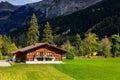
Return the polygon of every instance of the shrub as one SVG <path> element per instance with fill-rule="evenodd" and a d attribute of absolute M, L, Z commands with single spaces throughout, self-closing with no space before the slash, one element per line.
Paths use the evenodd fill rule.
<path fill-rule="evenodd" d="M 66 55 L 66 59 L 74 59 L 74 54 L 72 52 L 68 52 Z"/>

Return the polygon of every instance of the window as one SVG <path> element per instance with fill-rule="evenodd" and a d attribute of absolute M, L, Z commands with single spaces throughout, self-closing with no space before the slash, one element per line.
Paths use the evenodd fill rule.
<path fill-rule="evenodd" d="M 30 58 L 27 60 L 32 61 L 33 61 L 33 58 Z"/>
<path fill-rule="evenodd" d="M 34 54 L 34 52 L 30 52 L 27 54 L 32 55 Z"/>
<path fill-rule="evenodd" d="M 56 58 L 55 61 L 60 61 L 60 58 Z"/>
<path fill-rule="evenodd" d="M 42 57 L 43 53 L 44 52 L 37 52 L 37 55 L 41 55 Z"/>
<path fill-rule="evenodd" d="M 50 55 L 50 52 L 47 52 L 46 55 Z"/>

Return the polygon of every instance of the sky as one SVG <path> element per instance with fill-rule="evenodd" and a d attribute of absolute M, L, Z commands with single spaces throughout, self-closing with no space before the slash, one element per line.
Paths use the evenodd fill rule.
<path fill-rule="evenodd" d="M 41 1 L 42 0 L 0 0 L 0 2 L 3 1 L 7 1 L 15 5 L 24 5 L 24 4 L 36 2 Z"/>

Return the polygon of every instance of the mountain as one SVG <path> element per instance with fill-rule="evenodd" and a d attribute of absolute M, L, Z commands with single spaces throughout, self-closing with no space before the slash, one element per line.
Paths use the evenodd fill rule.
<path fill-rule="evenodd" d="M 50 17 L 50 18 L 63 15 L 66 15 L 74 12 L 85 8 L 92 5 L 97 3 L 98 2 L 103 1 L 101 0 L 44 0 L 33 4 L 29 4 L 29 6 L 39 9 L 39 7 L 41 11 L 46 14 L 46 17 Z"/>
<path fill-rule="evenodd" d="M 13 5 L 10 3 L 6 1 L 5 2 L 1 1 L 0 4 L 0 11 L 13 11 L 17 9 L 19 7 L 14 5 Z"/>
<path fill-rule="evenodd" d="M 0 34 L 6 34 L 14 37 L 26 32 L 29 26 L 29 22 L 32 15 L 34 13 L 36 14 L 40 27 L 41 25 L 40 30 L 42 31 L 44 27 L 45 26 L 43 26 L 46 21 L 49 21 L 52 27 L 53 31 L 55 35 L 61 34 L 74 35 L 77 33 L 79 33 L 82 35 L 87 32 L 90 31 L 94 32 L 100 36 L 103 37 L 106 35 L 110 36 L 110 35 L 118 33 L 118 27 L 117 23 L 113 22 L 117 19 L 112 16 L 116 16 L 119 17 L 120 15 L 120 1 L 118 0 L 102 0 L 104 1 L 98 0 L 44 0 L 42 1 L 30 4 L 28 4 L 14 8 L 11 8 L 10 7 L 5 9 L 5 8 L 0 7 L 2 11 L 0 11 Z M 117 26 L 112 27 L 108 26 L 110 25 L 102 26 L 104 25 L 100 26 L 107 20 L 105 19 L 108 19 L 107 22 L 110 22 L 116 25 Z M 0 2 L 2 3 L 11 5 L 13 5 L 7 2 Z M 101 25 L 99 26 L 92 27 L 97 24 Z M 110 28 L 114 30 L 115 31 L 110 31 L 109 32 Z M 0 5 L 1 7 L 3 4 Z M 11 9 L 10 11 L 9 8 Z M 113 20 L 110 19 L 112 18 Z"/>
<path fill-rule="evenodd" d="M 46 11 L 46 15 L 47 17 L 51 17 L 65 15 L 70 14 L 74 12 L 85 8 L 94 4 L 97 4 L 95 3 L 102 1 L 100 0 L 53 0 L 52 4 L 48 7 L 47 7 Z"/>
<path fill-rule="evenodd" d="M 118 0 L 78 0 L 44 0 L 39 2 L 25 5 L 21 6 L 16 9 L 12 11 L 4 11 L 0 12 L 0 34 L 6 34 L 9 36 L 10 36 L 15 39 L 15 42 L 20 43 L 17 41 L 22 41 L 23 43 L 26 36 L 24 34 L 27 30 L 29 26 L 29 22 L 33 13 L 35 13 L 37 17 L 39 25 L 40 25 L 40 31 L 41 33 L 44 27 L 44 23 L 47 21 L 49 21 L 53 30 L 53 33 L 54 35 L 57 39 L 58 40 L 62 41 L 63 39 L 68 40 L 65 38 L 69 38 L 72 36 L 73 36 L 77 33 L 81 34 L 82 37 L 84 37 L 83 35 L 87 32 L 91 31 L 95 33 L 101 37 L 101 38 L 105 36 L 105 35 L 110 36 L 113 34 L 118 34 L 120 29 L 119 30 L 120 26 L 120 1 Z M 81 2 L 83 1 L 84 5 L 79 3 L 81 1 Z M 61 37 L 58 35 L 62 35 L 62 37 L 63 38 L 59 39 Z M 70 37 L 67 37 L 64 35 L 69 35 Z M 79 4 L 79 9 L 78 6 L 78 2 Z M 74 2 L 74 6 L 73 4 Z M 77 9 L 76 7 L 77 5 Z"/>
<path fill-rule="evenodd" d="M 45 23 L 49 17 L 50 18 L 66 15 L 67 15 L 71 13 L 72 14 L 74 12 L 87 7 L 96 3 L 102 0 L 43 0 L 35 3 L 29 4 L 28 4 L 21 6 L 15 6 L 11 4 L 8 2 L 1 2 L 0 7 L 1 5 L 1 9 L 0 10 L 4 10 L 0 12 L 0 34 L 5 34 L 15 36 L 16 34 L 20 34 L 24 32 L 28 29 L 29 25 L 29 22 L 31 17 L 33 13 L 35 13 L 38 19 L 39 23 L 39 24 L 44 25 L 44 21 Z"/>
<path fill-rule="evenodd" d="M 61 33 L 63 34 L 67 32 L 68 35 L 75 35 L 76 33 L 80 33 L 82 35 L 89 31 L 91 31 L 95 33 L 101 37 L 104 37 L 105 35 L 110 36 L 113 34 L 118 34 L 118 30 L 120 27 L 118 23 L 120 22 L 115 23 L 117 22 L 114 21 L 119 21 L 115 18 L 114 20 L 114 16 L 118 17 L 119 19 L 120 15 L 120 1 L 118 0 L 104 0 L 96 4 L 86 8 L 87 9 L 80 10 L 69 15 L 57 17 L 55 18 L 49 19 L 49 21 L 52 25 L 54 30 L 55 28 L 58 29 L 60 29 L 55 33 L 57 34 Z M 109 21 L 109 25 L 110 23 L 110 22 L 115 24 L 112 24 L 117 26 L 113 26 L 107 25 L 105 24 L 106 19 L 110 19 L 106 21 Z M 103 25 L 95 27 L 93 27 L 97 24 L 103 24 Z M 103 23 L 104 21 L 104 25 Z"/>
<path fill-rule="evenodd" d="M 9 26 L 8 21 L 9 23 L 9 18 L 12 13 L 20 7 L 21 6 L 16 6 L 6 1 L 5 2 L 1 1 L 0 4 L 0 34 L 4 34 L 7 33 L 7 29 Z"/>

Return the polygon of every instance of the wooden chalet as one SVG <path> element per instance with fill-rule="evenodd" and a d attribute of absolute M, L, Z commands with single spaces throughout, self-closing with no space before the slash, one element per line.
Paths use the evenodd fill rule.
<path fill-rule="evenodd" d="M 66 53 L 66 51 L 62 49 L 56 47 L 48 44 L 46 43 L 37 43 L 37 44 L 25 47 L 26 48 L 22 48 L 16 51 L 12 52 L 13 57 L 13 61 L 14 60 L 18 62 L 24 62 L 29 64 L 40 63 L 44 63 L 42 64 L 47 63 L 62 63 L 62 55 Z"/>

